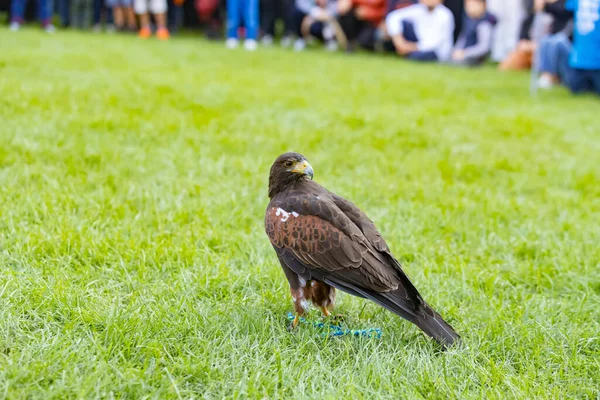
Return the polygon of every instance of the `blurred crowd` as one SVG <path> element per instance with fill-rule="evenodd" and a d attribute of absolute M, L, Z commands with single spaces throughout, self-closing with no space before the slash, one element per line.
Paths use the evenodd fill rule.
<path fill-rule="evenodd" d="M 43 30 L 54 33 L 53 16 L 56 10 L 62 27 L 137 33 L 140 38 L 155 37 L 160 40 L 168 40 L 171 35 L 192 19 L 203 26 L 208 38 L 224 39 L 227 47 L 233 49 L 241 45 L 250 52 L 261 46 L 281 45 L 299 51 L 319 43 L 327 50 L 353 52 L 359 49 L 372 52 L 388 52 L 417 62 L 448 63 L 460 66 L 477 66 L 491 59 L 501 70 L 534 69 L 536 86 L 543 89 L 563 84 L 575 92 L 591 91 L 600 94 L 600 0 L 213 0 L 194 0 L 192 5 L 183 0 L 55 0 L 32 0 Z M 27 0 L 12 0 L 9 10 L 10 30 L 18 31 L 25 19 Z"/>

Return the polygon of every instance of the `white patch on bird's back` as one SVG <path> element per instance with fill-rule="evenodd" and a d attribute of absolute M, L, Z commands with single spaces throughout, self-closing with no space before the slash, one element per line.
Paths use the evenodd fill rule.
<path fill-rule="evenodd" d="M 285 222 L 292 216 L 296 218 L 300 215 L 296 212 L 295 211 L 289 212 L 279 207 L 276 211 L 276 216 L 281 216 L 281 222 Z"/>

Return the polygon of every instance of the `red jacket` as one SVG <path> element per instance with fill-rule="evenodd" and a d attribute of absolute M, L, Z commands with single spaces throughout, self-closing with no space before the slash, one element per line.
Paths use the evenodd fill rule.
<path fill-rule="evenodd" d="M 352 0 L 353 7 L 360 9 L 360 19 L 368 21 L 376 25 L 382 22 L 386 14 L 386 0 Z"/>

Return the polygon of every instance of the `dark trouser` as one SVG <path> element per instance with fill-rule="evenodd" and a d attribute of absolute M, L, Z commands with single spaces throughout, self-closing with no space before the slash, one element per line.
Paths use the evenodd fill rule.
<path fill-rule="evenodd" d="M 93 0 L 93 25 L 100 24 L 102 21 L 102 14 L 106 14 L 106 23 L 111 24 L 113 23 L 113 19 L 112 10 L 104 6 L 104 0 Z"/>
<path fill-rule="evenodd" d="M 37 0 L 37 7 L 38 17 L 42 25 L 46 25 L 51 23 L 52 11 L 52 5 L 50 0 Z M 24 18 L 26 2 L 28 0 L 13 0 L 11 6 L 11 20 L 15 22 L 22 23 L 24 22 Z"/>
<path fill-rule="evenodd" d="M 600 95 L 600 70 L 585 70 L 572 68 L 569 63 L 572 45 L 565 33 L 560 33 L 544 39 L 540 44 L 540 72 L 544 72 L 552 74 L 559 77 L 565 86 L 566 86 L 574 93 L 586 92 L 590 91 Z"/>
<path fill-rule="evenodd" d="M 303 37 L 302 30 L 302 22 L 307 15 L 307 14 L 297 8 L 294 8 L 291 17 L 292 24 L 294 33 L 299 37 Z"/>
<path fill-rule="evenodd" d="M 209 39 L 216 39 L 220 37 L 222 28 L 222 17 L 221 19 L 222 11 L 221 2 L 218 0 L 194 0 L 194 7 L 198 18 L 201 23 L 207 24 L 206 34 Z"/>
<path fill-rule="evenodd" d="M 88 29 L 90 25 L 92 19 L 93 9 L 93 0 L 72 0 L 71 9 L 70 20 L 72 26 L 81 29 Z"/>
<path fill-rule="evenodd" d="M 283 36 L 288 36 L 292 34 L 294 30 L 294 26 L 292 14 L 292 10 L 294 10 L 294 0 L 260 0 L 260 24 L 264 34 L 267 35 L 275 36 L 275 25 L 277 19 L 282 19 L 284 24 Z"/>
<path fill-rule="evenodd" d="M 320 21 L 316 21 L 311 24 L 309 28 L 309 32 L 310 36 L 311 36 L 318 39 L 318 40 L 323 41 L 325 40 L 323 33 L 324 29 L 324 23 Z"/>
<path fill-rule="evenodd" d="M 178 31 L 183 25 L 183 5 L 176 5 L 172 0 L 168 0 L 167 17 L 167 23 L 169 31 L 173 33 Z"/>
<path fill-rule="evenodd" d="M 434 61 L 438 61 L 438 58 L 435 52 L 431 51 L 414 51 L 405 57 L 411 60 L 425 62 Z M 418 43 L 418 38 L 415 31 L 413 22 L 408 21 L 402 21 L 403 29 L 403 35 L 404 39 L 410 42 Z"/>
<path fill-rule="evenodd" d="M 363 48 L 373 51 L 375 48 L 375 41 L 376 29 L 370 22 L 359 19 L 356 15 L 356 9 L 354 8 L 347 13 L 338 17 L 338 22 L 344 32 L 349 43 L 356 42 Z"/>
<path fill-rule="evenodd" d="M 360 33 L 369 23 L 359 19 L 356 15 L 356 10 L 357 9 L 353 8 L 343 15 L 338 16 L 338 21 L 348 41 L 352 41 L 357 40 Z"/>
<path fill-rule="evenodd" d="M 64 28 L 70 25 L 70 9 L 71 7 L 70 0 L 59 0 L 59 11 L 61 24 Z"/>
<path fill-rule="evenodd" d="M 444 5 L 449 8 L 453 15 L 455 22 L 454 39 L 455 41 L 458 37 L 461 30 L 464 12 L 464 0 L 444 0 Z"/>

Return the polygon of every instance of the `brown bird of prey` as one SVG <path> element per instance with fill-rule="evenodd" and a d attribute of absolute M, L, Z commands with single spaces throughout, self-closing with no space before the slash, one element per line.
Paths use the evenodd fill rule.
<path fill-rule="evenodd" d="M 293 329 L 309 306 L 309 302 L 320 308 L 324 316 L 329 316 L 335 302 L 335 288 L 353 295 L 368 299 L 413 323 L 443 346 L 450 346 L 459 339 L 459 335 L 432 307 L 427 304 L 402 269 L 400 264 L 391 253 L 385 241 L 371 220 L 354 204 L 331 192 L 312 180 L 313 169 L 303 155 L 296 153 L 285 153 L 277 158 L 271 167 L 269 179 L 269 201 L 265 218 L 265 230 L 275 250 L 289 283 L 296 316 L 292 324 Z"/>

